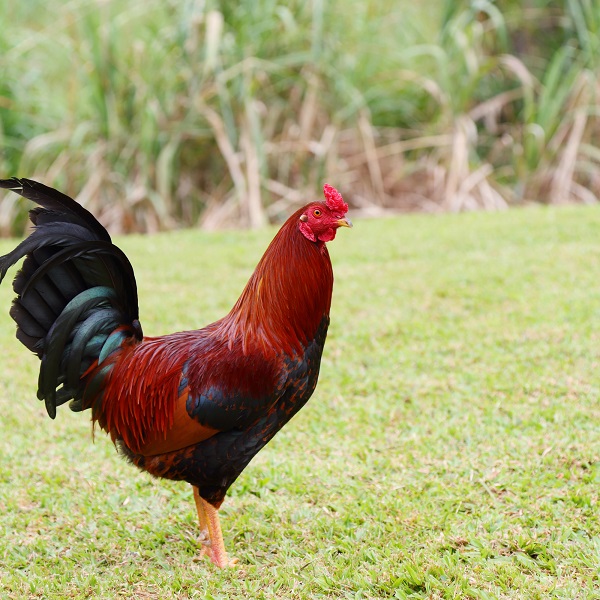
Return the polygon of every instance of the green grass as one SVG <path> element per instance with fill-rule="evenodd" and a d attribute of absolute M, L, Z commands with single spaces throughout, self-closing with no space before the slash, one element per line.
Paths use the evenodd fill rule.
<path fill-rule="evenodd" d="M 375 99 L 374 112 L 387 116 L 398 95 L 396 80 L 404 49 L 421 40 L 425 30 L 436 36 L 430 13 L 440 14 L 441 0 L 428 0 L 426 13 L 418 10 L 410 0 L 363 1 L 327 0 L 279 2 L 247 0 L 237 2 L 157 0 L 30 0 L 27 5 L 0 4 L 0 22 L 12 23 L 11 31 L 0 29 L 0 173 L 39 178 L 75 196 L 97 213 L 105 213 L 113 232 L 150 231 L 172 228 L 174 224 L 219 226 L 228 221 L 256 227 L 285 213 L 289 203 L 316 187 L 324 172 L 345 174 L 349 181 L 356 181 L 346 164 L 337 165 L 348 153 L 361 154 L 364 148 L 357 133 L 354 142 L 339 138 L 343 130 L 355 128 L 356 115 Z M 18 232 L 23 219 L 10 200 L 0 200 L 0 233 Z"/>
<path fill-rule="evenodd" d="M 527 208 L 503 213 L 408 217 L 358 222 L 329 245 L 336 275 L 331 327 L 318 388 L 310 403 L 253 462 L 234 485 L 221 513 L 226 545 L 239 562 L 236 568 L 220 571 L 197 557 L 196 517 L 189 485 L 153 480 L 124 463 L 101 432 L 92 444 L 88 420 L 63 409 L 54 423 L 35 399 L 36 362 L 12 337 L 14 327 L 6 315 L 0 321 L 3 358 L 0 368 L 0 585 L 5 598 L 483 598 L 600 598 L 600 403 L 598 382 L 600 322 L 600 211 L 596 208 Z M 149 334 L 202 325 L 228 310 L 274 231 L 206 234 L 190 231 L 118 240 L 134 264 L 140 287 L 142 323 Z M 0 287 L 4 315 L 9 304 L 9 285 Z"/>
<path fill-rule="evenodd" d="M 30 0 L 23 2 L 0 2 L 0 37 L 0 177 L 27 176 L 61 189 L 104 218 L 113 233 L 148 232 L 200 225 L 213 230 L 232 223 L 253 228 L 276 222 L 328 180 L 343 190 L 349 205 L 381 215 L 387 209 L 446 211 L 496 208 L 533 201 L 554 204 L 573 202 L 594 204 L 600 196 L 599 110 L 598 106 L 600 3 L 589 0 L 515 2 L 484 0 L 289 0 L 285 3 L 271 0 Z M 21 234 L 26 217 L 13 195 L 0 195 L 0 236 Z"/>

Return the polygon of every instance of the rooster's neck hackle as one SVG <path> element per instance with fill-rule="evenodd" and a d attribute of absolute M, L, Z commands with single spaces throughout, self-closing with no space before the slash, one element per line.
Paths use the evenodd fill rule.
<path fill-rule="evenodd" d="M 323 318 L 329 316 L 333 283 L 333 272 L 326 245 L 320 242 L 311 242 L 302 235 L 298 226 L 302 208 L 286 221 L 267 249 L 235 305 L 227 316 L 218 323 L 218 330 L 227 337 L 231 347 L 240 342 L 244 353 L 259 347 L 267 354 L 282 350 L 289 355 L 302 351 L 302 347 L 314 337 Z"/>

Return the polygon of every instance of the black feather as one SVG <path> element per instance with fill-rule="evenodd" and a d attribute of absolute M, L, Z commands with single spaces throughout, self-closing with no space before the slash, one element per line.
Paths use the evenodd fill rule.
<path fill-rule="evenodd" d="M 55 396 L 56 383 L 61 375 L 60 368 L 60 361 L 69 337 L 76 323 L 91 309 L 98 307 L 106 307 L 113 299 L 115 294 L 113 289 L 98 286 L 84 291 L 73 299 L 69 303 L 50 328 L 46 337 L 39 377 L 38 392 L 38 398 L 54 402 Z"/>
<path fill-rule="evenodd" d="M 138 319 L 137 287 L 132 266 L 123 252 L 113 244 L 107 231 L 88 211 L 63 193 L 31 180 L 14 178 L 0 181 L 0 188 L 8 189 L 39 204 L 30 210 L 29 217 L 35 227 L 31 234 L 11 252 L 0 258 L 0 282 L 9 268 L 24 258 L 22 266 L 14 278 L 13 288 L 17 296 L 9 312 L 17 324 L 17 338 L 41 359 L 37 396 L 46 402 L 48 414 L 54 419 L 57 406 L 72 398 L 71 409 L 82 410 L 81 396 L 88 382 L 82 380 L 90 366 L 102 356 L 119 349 L 117 342 L 131 337 L 141 340 L 142 334 Z M 94 377 L 93 386 L 101 390 L 103 377 L 111 370 L 109 365 L 99 370 L 100 374 Z M 110 334 L 118 329 L 120 334 L 108 341 Z"/>
<path fill-rule="evenodd" d="M 77 329 L 70 345 L 70 350 L 67 363 L 64 368 L 66 375 L 65 387 L 69 389 L 74 396 L 79 388 L 80 374 L 79 366 L 87 358 L 93 357 L 97 358 L 102 350 L 108 335 L 119 325 L 119 313 L 112 308 L 105 308 L 94 311 Z"/>
<path fill-rule="evenodd" d="M 20 325 L 17 320 L 16 315 L 19 307 L 23 307 L 29 314 L 33 316 L 38 324 L 46 331 L 51 327 L 57 315 L 52 309 L 38 293 L 35 289 L 27 296 L 16 299 L 10 309 L 10 316 Z"/>
<path fill-rule="evenodd" d="M 69 215 L 70 217 L 74 217 L 90 230 L 94 232 L 98 239 L 110 242 L 111 238 L 106 230 L 95 218 L 92 214 L 71 198 L 59 191 L 32 180 L 27 179 L 12 178 L 5 180 L 0 180 L 0 188 L 8 189 L 38 204 L 48 210 Z M 39 216 L 40 210 L 34 209 L 35 213 Z M 36 225 L 36 221 L 32 218 L 32 222 Z"/>

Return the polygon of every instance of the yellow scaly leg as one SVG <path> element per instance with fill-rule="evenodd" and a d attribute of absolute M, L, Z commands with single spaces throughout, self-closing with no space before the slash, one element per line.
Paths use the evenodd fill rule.
<path fill-rule="evenodd" d="M 200 497 L 198 488 L 192 485 L 198 515 L 201 533 L 201 541 L 202 545 L 201 556 L 207 554 L 213 563 L 221 568 L 228 566 L 232 566 L 237 563 L 237 559 L 229 559 L 225 548 L 217 509 L 209 503 Z"/>

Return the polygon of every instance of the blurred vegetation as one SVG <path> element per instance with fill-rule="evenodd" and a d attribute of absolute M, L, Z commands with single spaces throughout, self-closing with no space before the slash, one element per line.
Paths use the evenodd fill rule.
<path fill-rule="evenodd" d="M 315 197 L 325 180 L 337 186 L 354 208 L 374 215 L 389 210 L 462 210 L 499 207 L 531 201 L 550 203 L 595 202 L 600 188 L 599 110 L 597 101 L 600 64 L 600 4 L 594 0 L 498 0 L 429 0 L 419 3 L 402 0 L 290 0 L 239 0 L 235 3 L 210 0 L 31 0 L 0 3 L 0 40 L 0 174 L 33 177 L 60 188 L 94 211 L 113 232 L 150 231 L 178 226 L 221 227 L 230 224 L 256 226 L 283 218 L 293 206 Z M 0 202 L 0 234 L 19 233 L 24 224 L 23 207 L 11 193 Z"/>

